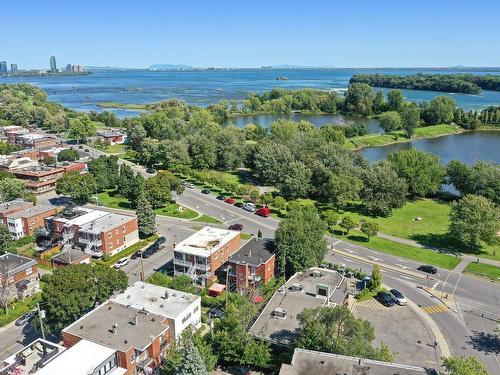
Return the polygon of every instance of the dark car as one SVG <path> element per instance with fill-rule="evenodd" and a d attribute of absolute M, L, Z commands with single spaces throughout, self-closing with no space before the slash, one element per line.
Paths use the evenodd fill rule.
<path fill-rule="evenodd" d="M 133 259 L 140 258 L 141 254 L 141 251 L 136 251 L 136 252 L 132 254 L 131 259 Z"/>
<path fill-rule="evenodd" d="M 146 258 L 144 259 L 148 258 L 154 254 L 155 252 L 150 251 L 146 250 L 142 252 L 142 258 Z"/>
<path fill-rule="evenodd" d="M 213 308 L 208 311 L 208 316 L 213 319 L 216 318 L 223 318 L 225 315 L 223 311 L 219 309 L 215 308 Z"/>
<path fill-rule="evenodd" d="M 225 196 L 223 195 L 219 195 L 215 198 L 218 200 L 220 200 L 224 201 L 225 200 Z"/>
<path fill-rule="evenodd" d="M 243 229 L 243 225 L 238 223 L 234 224 L 233 224 L 228 227 L 229 230 L 240 231 L 244 230 Z"/>
<path fill-rule="evenodd" d="M 151 167 L 150 167 L 146 169 L 146 173 L 151 174 L 152 174 L 156 173 L 156 169 L 155 169 Z"/>
<path fill-rule="evenodd" d="M 244 203 L 242 202 L 237 202 L 233 205 L 236 207 L 241 208 L 244 206 Z"/>
<path fill-rule="evenodd" d="M 417 270 L 432 274 L 436 274 L 438 272 L 437 268 L 431 265 L 422 265 L 418 267 Z"/>
<path fill-rule="evenodd" d="M 155 244 L 161 245 L 165 243 L 166 242 L 166 238 L 164 236 L 160 236 L 155 242 Z"/>
<path fill-rule="evenodd" d="M 31 311 L 28 312 L 24 314 L 16 320 L 15 325 L 18 326 L 22 326 L 29 322 L 33 317 L 34 315 L 35 314 Z"/>
<path fill-rule="evenodd" d="M 200 191 L 202 192 L 200 193 L 206 194 L 210 194 L 210 190 L 206 189 L 204 189 Z"/>
<path fill-rule="evenodd" d="M 395 302 L 393 298 L 390 293 L 383 291 L 382 291 L 377 294 L 377 299 L 384 305 L 388 307 L 391 307 L 395 305 Z"/>

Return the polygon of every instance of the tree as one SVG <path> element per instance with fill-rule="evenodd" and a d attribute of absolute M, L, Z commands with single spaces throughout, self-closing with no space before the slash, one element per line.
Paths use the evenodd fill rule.
<path fill-rule="evenodd" d="M 320 218 L 316 209 L 312 207 L 298 207 L 290 210 L 287 216 L 280 223 L 276 232 L 277 259 L 278 259 L 279 268 L 288 276 L 292 275 L 296 272 L 319 265 L 327 251 L 327 247 L 326 242 L 323 236 L 324 232 L 324 224 Z"/>
<path fill-rule="evenodd" d="M 249 194 L 250 200 L 255 203 L 256 202 L 257 202 L 260 196 L 260 193 L 258 189 L 252 189 Z"/>
<path fill-rule="evenodd" d="M 262 194 L 259 199 L 261 203 L 267 206 L 272 205 L 272 204 L 274 200 L 273 196 L 271 192 L 266 192 Z"/>
<path fill-rule="evenodd" d="M 432 154 L 421 151 L 413 148 L 389 154 L 387 159 L 400 178 L 404 178 L 408 185 L 408 191 L 411 196 L 425 196 L 430 194 L 434 194 L 441 188 L 445 174 L 444 168 L 440 165 L 438 157 Z"/>
<path fill-rule="evenodd" d="M 312 173 L 304 164 L 298 161 L 293 161 L 287 165 L 283 173 L 276 182 L 276 186 L 280 189 L 281 194 L 285 197 L 291 199 L 302 198 L 307 197 L 311 187 L 310 184 Z"/>
<path fill-rule="evenodd" d="M 0 179 L 0 201 L 7 202 L 18 198 L 22 198 L 27 200 L 36 202 L 36 198 L 26 187 L 25 183 L 21 180 L 9 177 Z"/>
<path fill-rule="evenodd" d="M 362 116 L 369 116 L 372 112 L 374 98 L 374 94 L 373 90 L 369 85 L 362 83 L 354 83 L 350 84 L 345 97 L 344 106 L 347 112 L 361 115 Z"/>
<path fill-rule="evenodd" d="M 342 207 L 349 201 L 357 200 L 359 197 L 359 193 L 362 187 L 362 181 L 356 176 L 345 173 L 338 174 L 330 173 L 329 174 L 327 181 L 321 188 L 323 198 L 332 203 L 336 207 Z"/>
<path fill-rule="evenodd" d="M 4 253 L 8 250 L 8 246 L 11 241 L 11 236 L 7 226 L 2 223 L 0 223 L 0 254 Z"/>
<path fill-rule="evenodd" d="M 374 98 L 373 105 L 373 112 L 374 114 L 378 114 L 382 112 L 386 109 L 386 104 L 383 91 L 377 91 Z"/>
<path fill-rule="evenodd" d="M 136 213 L 138 221 L 138 226 L 139 232 L 142 238 L 146 238 L 151 236 L 156 233 L 156 229 L 155 214 L 149 202 L 145 196 L 142 194 L 138 197 Z"/>
<path fill-rule="evenodd" d="M 162 173 L 158 173 L 157 175 L 150 178 L 145 181 L 144 194 L 146 198 L 149 202 L 153 209 L 163 206 L 171 200 L 172 196 L 171 191 L 172 187 L 169 182 L 167 178 L 162 177 Z"/>
<path fill-rule="evenodd" d="M 382 284 L 382 275 L 379 264 L 375 264 L 372 269 L 371 278 L 369 285 L 369 289 L 372 291 L 376 291 L 379 290 Z"/>
<path fill-rule="evenodd" d="M 72 171 L 67 173 L 56 182 L 56 193 L 58 194 L 70 196 L 74 200 L 81 203 L 88 202 L 91 196 L 96 193 L 97 189 L 96 181 L 94 177 L 91 173 L 81 174 L 77 171 Z"/>
<path fill-rule="evenodd" d="M 403 109 L 404 105 L 404 97 L 402 91 L 398 89 L 393 89 L 395 90 L 390 90 L 387 95 L 387 107 L 389 111 L 395 111 L 399 112 Z"/>
<path fill-rule="evenodd" d="M 402 126 L 405 132 L 407 138 L 411 138 L 415 133 L 415 129 L 420 126 L 420 112 L 418 108 L 414 105 L 406 105 L 401 114 Z"/>
<path fill-rule="evenodd" d="M 451 98 L 447 96 L 438 96 L 433 98 L 429 104 L 425 106 L 422 113 L 422 117 L 425 123 L 432 125 L 439 124 L 448 124 L 452 122 L 454 117 L 454 111 L 456 107 L 456 102 Z"/>
<path fill-rule="evenodd" d="M 164 167 L 168 169 L 174 169 L 180 166 L 191 166 L 191 160 L 189 154 L 188 145 L 186 141 L 182 140 L 162 140 L 158 147 L 158 161 L 163 164 Z"/>
<path fill-rule="evenodd" d="M 377 235 L 377 234 L 379 230 L 379 226 L 377 223 L 373 222 L 364 221 L 361 225 L 361 232 L 365 234 L 368 238 L 368 241 L 370 241 L 371 237 Z"/>
<path fill-rule="evenodd" d="M 357 222 L 353 220 L 350 216 L 347 215 L 343 217 L 339 224 L 345 231 L 344 230 L 344 235 L 348 235 L 351 229 L 355 229 L 358 224 Z"/>
<path fill-rule="evenodd" d="M 488 372 L 484 366 L 477 358 L 473 357 L 465 358 L 467 357 L 449 357 L 443 359 L 443 365 L 446 369 L 448 375 L 488 375 Z"/>
<path fill-rule="evenodd" d="M 360 196 L 363 201 L 366 210 L 372 214 L 386 216 L 395 208 L 400 208 L 405 204 L 408 187 L 407 183 L 403 178 L 399 177 L 390 164 L 386 162 L 382 162 L 363 170 L 361 176 L 363 183 L 363 188 L 361 189 Z"/>
<path fill-rule="evenodd" d="M 214 167 L 217 161 L 217 150 L 215 141 L 211 138 L 207 136 L 200 134 L 196 134 L 189 139 L 189 153 L 193 167 L 197 169 L 206 169 Z"/>
<path fill-rule="evenodd" d="M 122 270 L 116 270 L 104 264 L 80 264 L 65 267 L 54 270 L 53 274 L 42 287 L 42 300 L 46 316 L 44 323 L 48 326 L 51 331 L 56 331 L 61 329 L 72 323 L 83 315 L 108 299 L 115 293 L 125 289 L 128 283 L 127 276 Z"/>
<path fill-rule="evenodd" d="M 380 115 L 379 118 L 381 128 L 386 132 L 390 132 L 392 131 L 401 129 L 402 125 L 402 120 L 401 116 L 398 112 L 394 111 L 389 111 L 391 112 L 385 112 Z"/>
<path fill-rule="evenodd" d="M 467 194 L 457 202 L 453 202 L 450 217 L 449 233 L 451 237 L 461 242 L 464 246 L 474 250 L 479 249 L 482 244 L 493 244 L 498 242 L 497 234 L 500 229 L 500 209 L 492 202 L 485 197 Z"/>
<path fill-rule="evenodd" d="M 322 212 L 321 215 L 322 218 L 325 222 L 329 231 L 332 232 L 334 227 L 339 223 L 340 216 L 339 215 L 336 211 L 330 209 Z"/>
<path fill-rule="evenodd" d="M 197 349 L 194 344 L 191 340 L 185 340 L 182 345 L 180 352 L 180 362 L 175 373 L 177 375 L 208 375 L 205 365 Z"/>
<path fill-rule="evenodd" d="M 355 318 L 346 306 L 337 306 L 332 308 L 328 307 L 316 308 L 312 309 L 306 308 L 297 316 L 300 324 L 299 333 L 294 344 L 295 347 L 329 353 L 373 359 L 392 362 L 393 358 L 391 353 L 383 343 L 378 349 L 372 345 L 375 338 L 374 328 L 370 322 L 360 319 Z"/>
<path fill-rule="evenodd" d="M 286 199 L 281 196 L 276 196 L 278 197 L 275 197 L 272 205 L 274 208 L 280 211 L 282 211 L 286 209 L 287 203 Z"/>
<path fill-rule="evenodd" d="M 78 118 L 70 122 L 68 133 L 68 137 L 76 139 L 78 143 L 85 140 L 89 137 L 97 135 L 97 128 L 95 123 L 91 121 L 87 115 L 83 115 Z"/>
<path fill-rule="evenodd" d="M 60 162 L 65 161 L 74 161 L 79 159 L 79 155 L 77 151 L 75 150 L 70 149 L 67 149 L 60 151 L 57 156 L 57 160 Z"/>

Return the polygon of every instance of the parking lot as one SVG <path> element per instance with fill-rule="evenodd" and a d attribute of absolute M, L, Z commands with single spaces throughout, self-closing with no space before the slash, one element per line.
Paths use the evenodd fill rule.
<path fill-rule="evenodd" d="M 382 342 L 388 346 L 394 355 L 394 361 L 398 363 L 419 366 L 439 368 L 438 357 L 434 348 L 434 338 L 414 309 L 410 306 L 402 306 L 396 305 L 391 307 L 387 307 L 383 305 L 375 299 L 359 302 L 354 305 L 353 314 L 358 318 L 370 321 L 374 325 L 376 335 L 375 344 L 378 346 Z"/>

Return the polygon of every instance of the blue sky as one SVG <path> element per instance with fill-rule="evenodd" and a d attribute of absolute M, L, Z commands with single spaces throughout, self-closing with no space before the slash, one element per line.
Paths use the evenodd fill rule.
<path fill-rule="evenodd" d="M 129 1 L 125 0 L 45 1 L 13 1 L 5 0 L 0 8 L 0 59 L 18 63 L 20 68 L 48 67 L 50 54 L 56 55 L 59 65 L 70 63 L 104 66 L 145 67 L 155 63 L 185 64 L 203 67 L 255 67 L 284 64 L 343 67 L 452 66 L 500 66 L 500 1 L 496 0 L 377 0 L 320 1 L 270 0 L 265 1 L 185 0 L 155 0 Z"/>

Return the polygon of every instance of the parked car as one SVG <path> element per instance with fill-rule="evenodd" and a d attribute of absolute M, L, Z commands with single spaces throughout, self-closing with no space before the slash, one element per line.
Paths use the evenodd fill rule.
<path fill-rule="evenodd" d="M 195 187 L 196 186 L 192 183 L 188 183 L 187 182 L 186 187 L 190 189 L 194 189 Z"/>
<path fill-rule="evenodd" d="M 380 291 L 377 295 L 377 299 L 384 305 L 388 307 L 391 307 L 395 305 L 395 302 L 390 293 L 384 291 Z"/>
<path fill-rule="evenodd" d="M 161 245 L 165 243 L 166 242 L 166 238 L 164 236 L 160 236 L 155 242 L 155 244 Z"/>
<path fill-rule="evenodd" d="M 438 272 L 437 268 L 431 265 L 422 265 L 418 267 L 417 270 L 432 274 L 436 274 Z"/>
<path fill-rule="evenodd" d="M 256 211 L 256 207 L 255 204 L 251 203 L 246 203 L 243 207 L 243 209 L 250 212 L 254 212 Z"/>
<path fill-rule="evenodd" d="M 155 253 L 151 251 L 146 251 L 146 250 L 142 252 L 142 258 L 146 259 L 153 255 Z"/>
<path fill-rule="evenodd" d="M 244 203 L 240 202 L 236 202 L 234 205 L 235 207 L 242 208 L 244 205 Z"/>
<path fill-rule="evenodd" d="M 225 202 L 226 203 L 231 204 L 231 205 L 235 203 L 235 200 L 232 198 L 229 197 L 224 200 Z"/>
<path fill-rule="evenodd" d="M 130 262 L 130 259 L 128 258 L 124 258 L 119 260 L 113 265 L 113 268 L 118 269 L 119 269 L 126 265 Z"/>
<path fill-rule="evenodd" d="M 217 195 L 216 198 L 218 200 L 223 200 L 221 201 L 225 200 L 225 196 L 223 195 Z"/>
<path fill-rule="evenodd" d="M 133 259 L 140 258 L 141 254 L 141 251 L 136 251 L 136 252 L 132 254 L 131 259 Z"/>
<path fill-rule="evenodd" d="M 200 191 L 202 192 L 200 193 L 206 194 L 210 194 L 210 190 L 206 189 L 204 189 Z"/>
<path fill-rule="evenodd" d="M 271 212 L 269 208 L 267 207 L 262 207 L 256 211 L 256 214 L 262 217 L 266 217 L 270 216 Z"/>
<path fill-rule="evenodd" d="M 244 230 L 243 229 L 243 225 L 238 223 L 234 224 L 233 224 L 228 227 L 229 230 L 240 231 Z"/>
<path fill-rule="evenodd" d="M 156 169 L 152 167 L 150 167 L 146 169 L 146 173 L 151 174 L 152 174 L 156 173 Z"/>
<path fill-rule="evenodd" d="M 219 309 L 215 308 L 213 308 L 208 311 L 208 316 L 213 319 L 214 318 L 223 318 L 225 315 L 223 311 Z"/>
<path fill-rule="evenodd" d="M 405 297 L 402 293 L 395 289 L 391 289 L 390 292 L 391 295 L 397 304 L 403 306 L 407 304 L 407 301 Z"/>
<path fill-rule="evenodd" d="M 29 322 L 34 316 L 34 312 L 30 311 L 28 312 L 27 312 L 17 319 L 15 323 L 16 326 L 22 326 Z"/>

